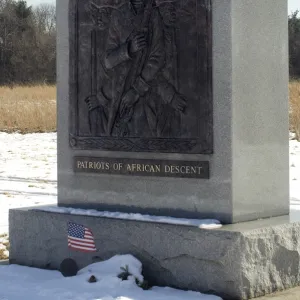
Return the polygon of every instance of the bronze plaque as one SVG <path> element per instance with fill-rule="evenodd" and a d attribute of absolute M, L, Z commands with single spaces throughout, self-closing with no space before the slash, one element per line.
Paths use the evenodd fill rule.
<path fill-rule="evenodd" d="M 118 158 L 96 157 L 74 157 L 73 166 L 75 172 L 106 174 L 141 176 L 167 177 L 190 178 L 209 179 L 209 162 L 205 161 L 179 161 L 157 160 Z"/>
<path fill-rule="evenodd" d="M 211 28 L 211 0 L 70 0 L 70 146 L 75 149 L 93 149 L 119 151 L 188 153 L 209 154 L 213 153 L 213 120 L 211 59 L 212 61 Z"/>

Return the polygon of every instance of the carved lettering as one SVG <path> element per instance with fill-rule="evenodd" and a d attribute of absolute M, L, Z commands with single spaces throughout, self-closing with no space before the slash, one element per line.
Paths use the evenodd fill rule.
<path fill-rule="evenodd" d="M 209 172 L 209 166 L 208 162 L 188 162 L 174 161 L 166 162 L 162 160 L 153 160 L 153 163 L 146 160 L 140 159 L 107 158 L 76 158 L 74 162 L 74 167 L 75 171 L 83 171 L 97 173 L 111 174 L 128 175 L 128 174 L 140 176 L 160 176 L 175 177 L 198 178 L 208 178 Z"/>
<path fill-rule="evenodd" d="M 78 161 L 77 164 L 77 168 L 84 168 L 84 163 L 82 161 Z"/>
<path fill-rule="evenodd" d="M 201 174 L 202 167 L 198 166 L 194 166 L 184 165 L 183 166 L 177 165 L 165 165 L 163 170 L 165 173 L 178 174 Z M 157 173 L 162 172 L 161 165 L 157 164 L 147 164 L 133 163 L 131 164 L 126 164 L 126 170 L 130 172 L 138 172 Z M 81 169 L 87 169 L 106 170 L 110 170 L 110 163 L 103 161 L 92 162 L 86 161 L 82 161 L 78 160 L 76 163 L 76 168 Z M 122 169 L 124 164 L 122 163 L 113 163 L 113 169 L 117 171 Z"/>

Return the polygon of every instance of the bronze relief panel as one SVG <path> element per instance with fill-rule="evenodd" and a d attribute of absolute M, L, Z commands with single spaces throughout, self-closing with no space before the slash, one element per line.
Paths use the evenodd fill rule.
<path fill-rule="evenodd" d="M 188 153 L 211 154 L 213 150 L 213 120 L 211 58 L 212 60 L 211 29 L 211 0 L 92 0 L 88 1 L 70 0 L 70 145 L 75 149 L 93 149 L 119 151 Z"/>

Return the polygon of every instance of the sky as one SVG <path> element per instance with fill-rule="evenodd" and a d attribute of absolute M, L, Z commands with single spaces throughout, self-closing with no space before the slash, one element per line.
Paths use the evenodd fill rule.
<path fill-rule="evenodd" d="M 300 12 L 300 1 L 298 0 L 288 0 L 288 10 L 289 14 L 294 11 L 299 10 Z"/>
<path fill-rule="evenodd" d="M 26 0 L 28 5 L 37 5 L 41 3 L 54 3 L 57 1 L 55 0 Z"/>
<path fill-rule="evenodd" d="M 292 11 L 296 11 L 298 9 L 300 12 L 300 1 L 298 0 L 288 0 L 288 4 L 289 6 L 288 11 L 289 15 Z M 30 5 L 36 5 L 40 3 L 55 3 L 55 0 L 27 0 L 27 3 Z"/>

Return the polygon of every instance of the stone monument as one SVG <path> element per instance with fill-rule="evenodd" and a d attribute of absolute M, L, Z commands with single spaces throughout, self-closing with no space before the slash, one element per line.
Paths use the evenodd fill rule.
<path fill-rule="evenodd" d="M 58 97 L 58 178 L 59 182 L 58 205 L 65 206 L 146 213 L 179 217 L 216 218 L 225 223 L 233 223 L 267 217 L 285 215 L 289 213 L 288 179 L 287 46 L 286 8 L 284 3 L 251 1 L 222 1 L 199 0 L 151 1 L 136 17 L 134 5 L 126 1 L 69 1 L 68 16 L 66 11 L 59 26 Z"/>
<path fill-rule="evenodd" d="M 62 260 L 68 256 L 65 228 L 68 220 L 92 228 L 97 242 L 101 247 L 97 256 L 90 254 L 72 253 L 80 268 L 98 259 L 106 259 L 116 254 L 131 253 L 143 262 L 146 275 L 152 283 L 216 294 L 226 299 L 249 299 L 299 284 L 299 246 L 300 224 L 289 221 L 288 106 L 288 61 L 287 2 L 280 0 L 58 0 L 57 4 L 58 44 L 58 206 L 188 218 L 216 218 L 226 225 L 221 229 L 210 231 L 190 227 L 47 212 L 30 209 L 10 210 L 10 262 L 41 267 L 58 268 Z"/>

